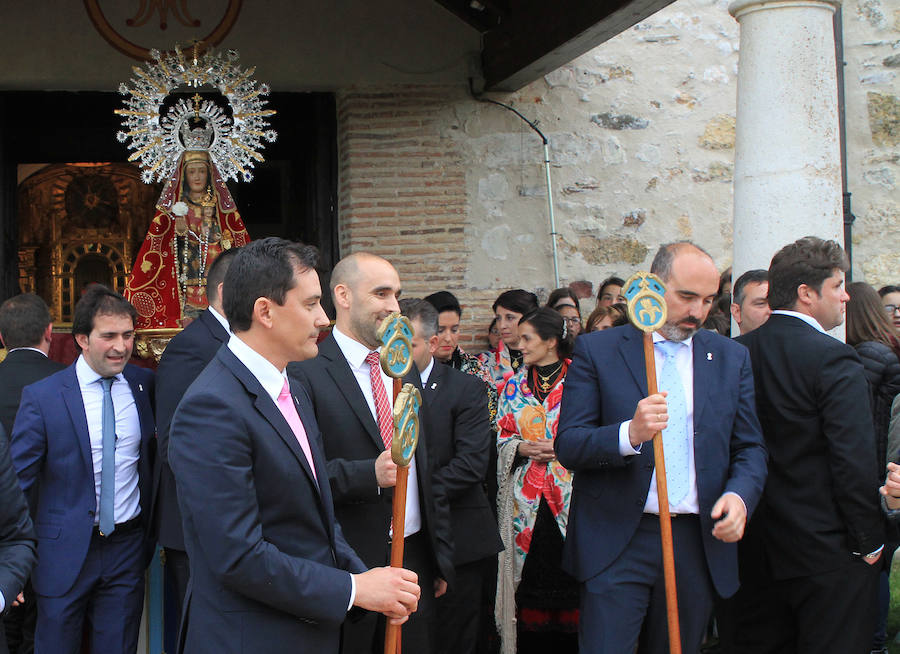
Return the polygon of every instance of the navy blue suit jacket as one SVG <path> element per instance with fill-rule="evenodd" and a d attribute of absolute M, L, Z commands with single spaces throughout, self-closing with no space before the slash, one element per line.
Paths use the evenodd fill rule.
<path fill-rule="evenodd" d="M 86 558 L 95 522 L 96 494 L 89 433 L 81 391 L 73 364 L 63 370 L 24 388 L 12 435 L 11 453 L 22 489 L 27 492 L 35 483 L 39 486 L 39 499 L 34 514 L 35 528 L 38 538 L 38 560 L 32 575 L 33 587 L 38 594 L 53 597 L 63 596 L 72 587 Z M 149 522 L 152 472 L 151 447 L 155 429 L 152 408 L 153 375 L 151 371 L 128 364 L 123 372 L 133 394 L 141 426 L 140 456 L 138 466 L 141 514 L 146 529 Z"/>
<path fill-rule="evenodd" d="M 175 475 L 192 577 L 187 592 L 181 651 L 190 654 L 338 652 L 341 621 L 346 617 L 351 590 L 350 575 L 367 569 L 347 543 L 335 519 L 320 433 L 308 397 L 299 385 L 292 385 L 292 394 L 311 447 L 318 485 L 294 434 L 275 403 L 245 365 L 224 345 L 187 391 L 174 415 L 169 442 L 169 461 Z"/>
<path fill-rule="evenodd" d="M 229 333 L 207 309 L 195 320 L 169 342 L 160 360 L 156 373 L 157 384 L 156 395 L 156 414 L 158 441 L 158 451 L 154 473 L 153 510 L 155 533 L 160 546 L 185 551 L 181 514 L 178 507 L 175 482 L 168 460 L 168 441 L 172 418 L 176 408 L 190 385 L 229 338 Z"/>
<path fill-rule="evenodd" d="M 644 443 L 639 455 L 624 457 L 619 453 L 618 436 L 621 423 L 632 418 L 638 402 L 647 395 L 642 333 L 630 325 L 581 336 L 576 339 L 575 354 L 567 373 L 555 446 L 559 462 L 574 472 L 573 493 L 562 566 L 579 580 L 589 579 L 613 564 L 629 543 L 638 526 L 648 494 L 654 462 L 652 441 Z M 706 559 L 716 592 L 727 598 L 738 588 L 737 546 L 719 541 L 711 535 L 714 522 L 710 516 L 713 505 L 724 492 L 737 492 L 752 513 L 762 492 L 766 474 L 766 452 L 755 408 L 753 379 L 747 350 L 729 339 L 702 329 L 693 336 L 694 447 L 700 520 Z"/>

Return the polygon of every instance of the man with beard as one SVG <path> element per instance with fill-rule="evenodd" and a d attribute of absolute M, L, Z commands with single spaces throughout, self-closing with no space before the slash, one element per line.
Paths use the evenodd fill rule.
<path fill-rule="evenodd" d="M 669 508 L 672 519 L 682 650 L 698 652 L 716 592 L 726 598 L 738 589 L 736 544 L 761 494 L 766 474 L 766 454 L 755 409 L 749 356 L 744 348 L 725 337 L 700 329 L 716 296 L 719 278 L 711 256 L 690 242 L 662 245 L 650 269 L 666 283 L 667 321 L 653 336 L 659 393 L 648 396 L 641 332 L 629 324 L 579 337 L 567 376 L 555 449 L 560 463 L 576 474 L 562 566 L 583 584 L 579 636 L 581 650 L 595 652 L 632 652 L 640 635 L 643 651 L 662 654 L 669 650 L 652 437 L 658 431 L 663 431 Z"/>
<path fill-rule="evenodd" d="M 393 436 L 392 403 L 392 379 L 381 370 L 377 349 L 382 345 L 376 333 L 383 319 L 399 309 L 398 299 L 402 289 L 397 271 L 388 261 L 370 253 L 354 253 L 339 261 L 332 273 L 330 285 L 336 312 L 336 324 L 331 334 L 319 345 L 318 357 L 290 365 L 287 372 L 307 389 L 322 434 L 336 516 L 347 540 L 368 567 L 385 566 L 390 554 L 392 490 L 396 483 L 397 469 L 391 459 L 390 444 Z M 404 566 L 416 572 L 422 592 L 417 611 L 402 629 L 403 649 L 427 654 L 431 652 L 435 596 L 444 593 L 453 568 L 448 504 L 443 496 L 437 501 L 428 449 L 428 435 L 423 430 L 409 472 L 405 522 Z M 349 621 L 343 625 L 342 653 L 351 654 L 383 651 L 383 618 L 378 624 L 373 613 L 355 622 Z M 404 381 L 420 386 L 419 371 L 414 366 Z"/>

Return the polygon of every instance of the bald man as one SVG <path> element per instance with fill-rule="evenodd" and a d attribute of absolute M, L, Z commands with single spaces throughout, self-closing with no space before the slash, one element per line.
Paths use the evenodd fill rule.
<path fill-rule="evenodd" d="M 689 242 L 662 245 L 650 269 L 666 283 L 667 321 L 653 336 L 658 392 L 648 396 L 642 334 L 630 324 L 579 337 L 566 379 L 555 447 L 559 462 L 574 473 L 575 480 L 562 567 L 582 583 L 579 635 L 581 652 L 633 652 L 641 634 L 641 653 L 664 654 L 669 652 L 662 561 L 653 435 L 663 431 L 669 509 L 671 513 L 682 651 L 698 652 L 716 594 L 728 598 L 738 588 L 737 547 L 748 517 L 760 499 L 766 475 L 766 452 L 755 410 L 753 381 L 748 350 L 729 339 L 701 328 L 717 295 L 719 275 L 710 255 Z"/>
<path fill-rule="evenodd" d="M 337 319 L 333 331 L 319 346 L 318 357 L 290 365 L 287 372 L 308 390 L 322 433 L 336 515 L 350 544 L 368 566 L 382 566 L 389 560 L 392 491 L 396 481 L 396 469 L 386 445 L 392 436 L 392 379 L 382 372 L 376 356 L 381 344 L 375 333 L 384 318 L 398 309 L 401 285 L 397 270 L 384 258 L 366 253 L 356 253 L 342 259 L 333 270 L 330 285 Z M 435 588 L 433 593 L 423 590 L 418 609 L 403 628 L 403 649 L 426 654 L 433 651 L 432 634 L 434 595 L 442 593 L 453 568 L 448 506 L 441 490 L 432 487 L 432 468 L 427 445 L 427 434 L 422 434 L 410 469 L 406 509 L 404 567 L 417 572 L 421 589 Z M 383 652 L 383 620 L 372 614 L 356 622 L 346 622 L 343 628 L 342 653 Z M 404 380 L 419 386 L 419 372 L 415 367 Z"/>

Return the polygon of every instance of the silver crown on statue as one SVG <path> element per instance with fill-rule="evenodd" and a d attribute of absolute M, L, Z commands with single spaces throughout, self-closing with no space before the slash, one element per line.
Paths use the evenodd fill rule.
<path fill-rule="evenodd" d="M 180 131 L 181 140 L 186 151 L 208 151 L 213 141 L 215 133 L 213 128 L 209 125 L 191 128 L 189 124 L 190 120 L 182 123 Z"/>

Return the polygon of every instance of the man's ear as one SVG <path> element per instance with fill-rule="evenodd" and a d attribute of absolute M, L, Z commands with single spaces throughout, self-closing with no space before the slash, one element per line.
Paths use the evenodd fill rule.
<path fill-rule="evenodd" d="M 740 324 L 741 320 L 741 309 L 739 305 L 735 303 L 730 304 L 730 312 L 732 316 L 736 323 Z"/>
<path fill-rule="evenodd" d="M 428 344 L 430 355 L 434 355 L 437 350 L 438 346 L 439 338 L 437 334 L 431 336 L 428 340 Z"/>
<path fill-rule="evenodd" d="M 265 297 L 260 297 L 255 300 L 253 311 L 253 321 L 258 321 L 260 325 L 267 328 L 271 328 L 274 321 L 272 313 L 272 300 Z"/>
<path fill-rule="evenodd" d="M 348 310 L 350 306 L 351 296 L 351 289 L 345 284 L 337 284 L 333 291 L 333 300 L 335 305 L 339 306 L 343 309 Z"/>
<path fill-rule="evenodd" d="M 81 350 L 86 350 L 89 343 L 89 335 L 85 334 L 75 334 L 75 340 Z"/>

